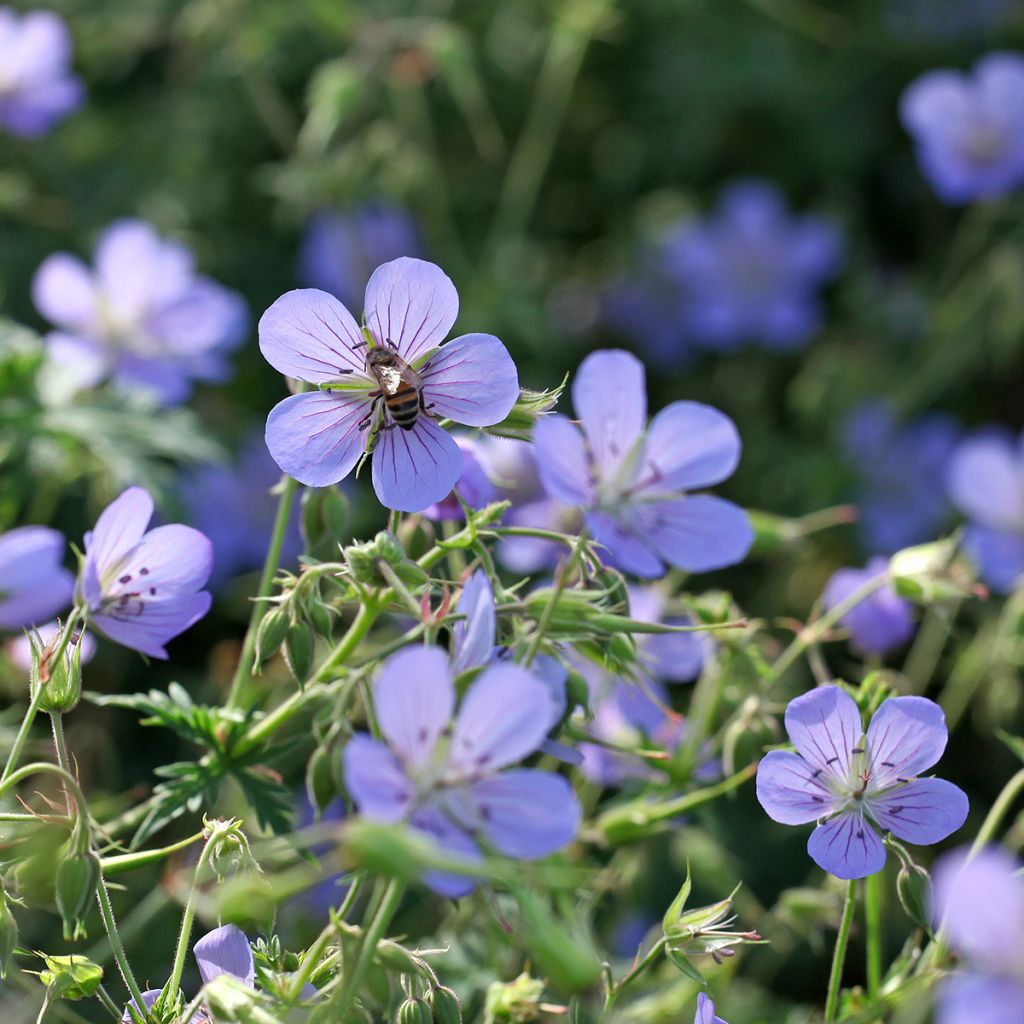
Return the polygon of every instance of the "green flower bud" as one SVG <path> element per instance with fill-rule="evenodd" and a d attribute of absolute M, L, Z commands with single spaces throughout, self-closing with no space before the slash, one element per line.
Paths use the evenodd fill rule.
<path fill-rule="evenodd" d="M 330 611 L 318 599 L 310 602 L 306 610 L 308 618 L 317 634 L 329 640 L 333 633 L 333 621 Z"/>
<path fill-rule="evenodd" d="M 55 661 L 53 656 L 63 641 L 64 632 L 60 629 L 46 646 L 37 645 L 32 639 L 32 652 L 33 666 L 31 675 L 33 686 L 41 688 L 40 709 L 47 713 L 65 713 L 73 710 L 81 696 L 81 661 L 82 647 L 80 633 L 74 633 L 68 640 L 61 658 Z"/>
<path fill-rule="evenodd" d="M 42 955 L 47 968 L 39 973 L 40 981 L 47 986 L 52 998 L 75 1000 L 90 997 L 97 991 L 103 976 L 103 968 L 78 954 L 67 956 L 56 956 Z"/>
<path fill-rule="evenodd" d="M 577 670 L 570 670 L 566 680 L 567 710 L 570 714 L 574 707 L 589 708 L 589 687 L 584 677 Z"/>
<path fill-rule="evenodd" d="M 411 998 L 406 1000 L 399 1006 L 396 1016 L 396 1024 L 433 1024 L 433 1018 L 430 1009 L 424 1000 L 416 998 Z"/>
<path fill-rule="evenodd" d="M 72 853 L 62 861 L 57 871 L 56 884 L 56 906 L 62 918 L 64 939 L 69 941 L 85 935 L 83 917 L 94 897 L 100 880 L 101 868 L 99 859 L 90 849 Z"/>
<path fill-rule="evenodd" d="M 383 581 L 378 574 L 375 564 L 375 555 L 372 544 L 367 543 L 352 545 L 344 549 L 344 555 L 354 578 L 363 584 L 380 585 Z"/>
<path fill-rule="evenodd" d="M 539 1020 L 541 1016 L 540 1005 L 544 991 L 544 982 L 525 973 L 508 983 L 494 982 L 487 989 L 485 1004 L 485 1019 L 496 1024 L 525 1024 Z"/>
<path fill-rule="evenodd" d="M 375 955 L 375 961 L 388 971 L 405 974 L 418 974 L 422 969 L 422 963 L 410 952 L 400 944 L 390 940 L 382 940 L 378 945 Z"/>
<path fill-rule="evenodd" d="M 324 746 L 316 748 L 308 763 L 306 774 L 306 788 L 311 805 L 321 814 L 338 794 L 334 777 L 333 764 L 336 756 Z"/>
<path fill-rule="evenodd" d="M 288 615 L 284 608 L 279 606 L 271 608 L 263 617 L 257 633 L 256 650 L 256 663 L 262 663 L 274 655 L 281 646 L 288 632 L 289 624 Z"/>
<path fill-rule="evenodd" d="M 59 865 L 70 849 L 66 839 L 66 828 L 44 824 L 35 829 L 30 838 L 19 847 L 20 858 L 13 873 L 17 895 L 35 905 L 53 908 L 55 899 L 55 881 Z"/>
<path fill-rule="evenodd" d="M 16 919 L 11 911 L 4 893 L 0 889 L 0 979 L 5 979 L 14 952 L 17 946 L 18 932 Z"/>
<path fill-rule="evenodd" d="M 308 677 L 312 668 L 315 643 L 313 632 L 310 626 L 305 622 L 300 621 L 292 624 L 288 631 L 285 641 L 285 660 L 290 670 L 298 682 L 303 683 Z"/>
<path fill-rule="evenodd" d="M 454 991 L 446 987 L 433 988 L 428 995 L 428 1002 L 431 1008 L 434 1024 L 462 1024 L 462 1015 L 460 1002 Z"/>
<path fill-rule="evenodd" d="M 912 921 L 926 931 L 931 933 L 931 883 L 929 874 L 924 868 L 912 863 L 904 863 L 897 874 L 897 892 L 901 904 Z"/>
<path fill-rule="evenodd" d="M 381 531 L 376 536 L 372 544 L 376 557 L 382 558 L 394 567 L 402 563 L 406 556 L 403 546 L 395 534 L 389 531 Z"/>

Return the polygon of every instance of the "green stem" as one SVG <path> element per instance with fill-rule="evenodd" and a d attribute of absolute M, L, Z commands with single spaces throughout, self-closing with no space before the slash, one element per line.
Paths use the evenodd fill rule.
<path fill-rule="evenodd" d="M 59 766 L 70 775 L 70 765 L 63 728 L 63 715 L 59 712 L 51 712 L 50 716 L 55 749 Z M 70 794 L 65 786 L 65 794 L 68 813 L 72 814 L 72 803 Z"/>
<path fill-rule="evenodd" d="M 147 1021 L 151 1020 L 151 1016 L 144 1003 L 141 990 L 134 976 L 121 942 L 105 882 L 101 880 L 97 890 L 97 897 L 105 929 L 107 933 L 113 955 L 125 984 L 143 1019 Z"/>
<path fill-rule="evenodd" d="M 390 586 L 412 616 L 418 621 L 422 619 L 422 609 L 420 603 L 396 573 L 393 567 L 381 558 L 376 561 L 376 568 L 388 582 Z"/>
<path fill-rule="evenodd" d="M 867 993 L 870 1000 L 876 1000 L 880 994 L 882 975 L 882 962 L 881 908 L 883 895 L 882 884 L 883 875 L 880 871 L 865 878 L 865 910 L 867 961 Z"/>
<path fill-rule="evenodd" d="M 604 1008 L 605 1013 L 610 1011 L 618 997 L 627 986 L 644 972 L 663 952 L 667 944 L 667 939 L 662 936 L 652 947 L 644 957 L 627 972 L 617 985 L 610 987 L 606 993 Z"/>
<path fill-rule="evenodd" d="M 529 666 L 537 653 L 556 609 L 560 597 L 566 586 L 570 575 L 575 568 L 587 542 L 587 534 L 585 528 L 579 535 L 567 560 L 555 575 L 554 585 L 523 656 L 522 662 L 523 666 Z"/>
<path fill-rule="evenodd" d="M 283 544 L 291 516 L 298 485 L 294 479 L 286 475 L 282 479 L 282 487 L 272 534 L 258 590 L 245 637 L 241 654 L 231 686 L 226 706 L 230 709 L 242 706 L 245 688 L 251 677 L 251 668 L 259 626 L 266 611 L 266 603 L 264 599 L 270 595 L 279 565 Z"/>
<path fill-rule="evenodd" d="M 113 1000 L 102 984 L 100 984 L 97 989 L 96 995 L 101 1004 L 103 1005 L 116 1021 L 122 1020 L 122 1011 Z"/>
<path fill-rule="evenodd" d="M 844 964 L 856 901 L 856 880 L 851 879 L 848 883 L 841 920 L 835 946 L 825 1009 L 825 1024 L 832 1024 L 836 1019 Z"/>
<path fill-rule="evenodd" d="M 1015 800 L 1024 789 L 1024 769 L 1020 769 L 1006 784 L 988 813 L 974 841 L 971 846 L 969 856 L 972 858 L 977 855 L 986 844 L 992 841 L 996 831 Z"/>
<path fill-rule="evenodd" d="M 155 862 L 184 849 L 203 838 L 204 832 L 199 832 L 171 845 L 161 848 L 102 858 L 102 870 L 105 877 L 126 872 Z"/>

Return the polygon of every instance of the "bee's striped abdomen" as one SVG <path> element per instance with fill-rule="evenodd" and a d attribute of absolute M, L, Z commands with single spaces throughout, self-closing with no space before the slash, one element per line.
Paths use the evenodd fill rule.
<path fill-rule="evenodd" d="M 418 416 L 420 402 L 418 389 L 408 385 L 402 387 L 393 394 L 387 396 L 385 402 L 392 419 L 401 429 L 410 430 L 415 425 Z"/>

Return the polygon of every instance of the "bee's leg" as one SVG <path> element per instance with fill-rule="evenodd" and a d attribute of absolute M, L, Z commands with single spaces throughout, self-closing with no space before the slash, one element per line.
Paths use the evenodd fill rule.
<path fill-rule="evenodd" d="M 360 432 L 364 430 L 369 426 L 375 415 L 382 396 L 380 392 L 372 392 L 369 396 L 372 400 L 369 413 L 358 423 L 357 428 Z"/>
<path fill-rule="evenodd" d="M 387 338 L 385 344 L 397 352 L 398 350 L 398 345 L 391 340 L 393 339 Z"/>
<path fill-rule="evenodd" d="M 357 350 L 361 348 L 366 347 L 367 343 L 364 339 L 360 341 L 355 343 L 350 347 L 354 350 Z"/>
<path fill-rule="evenodd" d="M 436 403 L 425 404 L 425 398 L 422 389 L 419 393 L 419 401 L 420 411 L 429 418 L 436 419 L 436 417 L 431 414 L 429 410 L 433 408 Z"/>

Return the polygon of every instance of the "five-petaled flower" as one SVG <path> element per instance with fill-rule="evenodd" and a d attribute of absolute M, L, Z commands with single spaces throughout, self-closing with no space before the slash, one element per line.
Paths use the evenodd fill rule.
<path fill-rule="evenodd" d="M 313 289 L 294 290 L 280 297 L 265 313 L 259 324 L 260 347 L 267 361 L 282 373 L 322 388 L 318 391 L 290 396 L 278 404 L 267 417 L 267 447 L 282 470 L 308 486 L 334 484 L 352 472 L 369 445 L 373 445 L 372 482 L 383 505 L 401 511 L 418 512 L 448 496 L 458 481 L 463 461 L 457 442 L 436 422 L 441 418 L 480 428 L 503 420 L 519 396 L 518 373 L 505 347 L 494 335 L 466 334 L 442 345 L 458 314 L 458 297 L 454 285 L 438 266 L 418 259 L 400 258 L 377 268 L 367 284 L 365 300 L 365 335 L 347 308 L 327 293 Z M 368 350 L 379 347 L 393 350 L 423 381 L 418 393 L 420 408 L 410 429 L 398 427 L 380 396 L 380 386 L 366 365 Z"/>
<path fill-rule="evenodd" d="M 757 797 L 772 820 L 791 825 L 819 822 L 808 842 L 808 854 L 823 869 L 843 879 L 864 877 L 883 869 L 886 851 L 872 823 L 909 843 L 926 844 L 937 843 L 961 827 L 968 813 L 967 796 L 956 786 L 941 779 L 915 777 L 939 761 L 948 736 L 942 709 L 930 700 L 915 696 L 888 698 L 875 713 L 865 734 L 856 701 L 841 687 L 831 685 L 816 689 L 790 702 L 785 714 L 787 732 L 798 753 L 771 750 L 760 763 L 757 774 Z"/>
<path fill-rule="evenodd" d="M 61 565 L 66 540 L 58 531 L 38 526 L 23 526 L 0 535 L 0 629 L 17 629 L 43 623 L 68 605 L 73 595 L 75 577 Z"/>
<path fill-rule="evenodd" d="M 581 365 L 572 386 L 573 403 L 583 432 L 562 415 L 545 416 L 536 426 L 534 436 L 539 475 L 548 495 L 566 504 L 584 507 L 587 530 L 607 550 L 610 561 L 623 570 L 646 578 L 661 575 L 667 563 L 689 572 L 709 571 L 742 561 L 753 541 L 753 529 L 745 512 L 730 502 L 708 495 L 691 495 L 683 492 L 717 484 L 732 474 L 740 458 L 740 440 L 732 420 L 714 408 L 691 401 L 674 402 L 657 414 L 647 428 L 647 400 L 642 363 L 625 351 L 609 350 L 590 354 Z"/>
<path fill-rule="evenodd" d="M 146 530 L 155 508 L 150 494 L 136 486 L 125 491 L 101 513 L 94 530 L 85 535 L 85 558 L 78 584 L 78 594 L 91 624 L 117 643 L 161 660 L 168 656 L 164 645 L 205 615 L 211 604 L 211 594 L 201 589 L 211 573 L 213 554 L 211 542 L 201 532 L 179 523 Z"/>
<path fill-rule="evenodd" d="M 447 656 L 438 648 L 412 647 L 388 658 L 374 688 L 374 705 L 384 744 L 362 733 L 351 738 L 343 752 L 346 787 L 361 814 L 386 823 L 404 820 L 462 859 L 480 857 L 479 841 L 512 858 L 534 859 L 558 850 L 574 839 L 582 816 L 575 794 L 565 778 L 545 771 L 509 767 L 535 752 L 544 740 L 553 719 L 552 697 L 546 685 L 522 667 L 512 664 L 491 664 L 470 684 L 454 722 L 455 690 Z M 434 889 L 448 896 L 464 895 L 475 886 L 472 878 L 434 871 L 423 879 Z"/>

